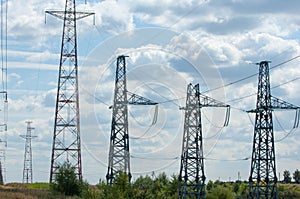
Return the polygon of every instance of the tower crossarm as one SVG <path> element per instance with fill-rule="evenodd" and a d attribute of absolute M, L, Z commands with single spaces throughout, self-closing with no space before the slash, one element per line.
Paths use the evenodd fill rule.
<path fill-rule="evenodd" d="M 128 91 L 127 90 L 128 100 L 128 104 L 133 105 L 157 105 L 158 103 L 146 98 L 130 92 Z"/>
<path fill-rule="evenodd" d="M 20 135 L 20 137 L 26 139 L 30 139 L 37 138 L 37 136 L 27 135 Z"/>
<path fill-rule="evenodd" d="M 300 119 L 300 107 L 294 105 L 285 101 L 280 99 L 273 96 L 271 96 L 270 101 L 271 106 L 267 107 L 262 107 L 254 109 L 247 111 L 249 113 L 258 113 L 263 111 L 268 110 L 272 111 L 276 109 L 285 110 L 296 110 L 295 118 L 293 128 L 298 128 Z"/>
<path fill-rule="evenodd" d="M 273 96 L 271 96 L 271 108 L 274 109 L 299 109 L 300 107 L 294 105 L 290 103 L 284 101 L 280 99 Z"/>
<path fill-rule="evenodd" d="M 68 19 L 68 15 L 70 15 L 75 14 L 71 11 L 64 11 L 52 10 L 48 10 L 44 12 L 47 14 L 49 14 L 60 19 L 64 20 L 65 16 L 67 21 Z M 92 15 L 96 15 L 95 14 L 94 12 L 78 12 L 77 10 L 75 17 L 76 20 L 79 20 Z"/>
<path fill-rule="evenodd" d="M 197 96 L 199 96 L 199 102 L 196 106 L 196 104 L 192 105 L 196 107 L 193 107 L 191 106 L 187 108 L 188 107 L 181 107 L 178 109 L 183 110 L 187 110 L 189 108 L 195 108 L 212 107 L 222 107 L 226 108 L 226 112 L 224 124 L 223 127 L 228 126 L 229 121 L 230 117 L 230 105 L 224 103 L 219 101 L 212 98 L 199 93 L 196 93 Z"/>
<path fill-rule="evenodd" d="M 222 107 L 226 108 L 226 112 L 225 119 L 223 126 L 228 126 L 229 121 L 230 117 L 230 105 L 224 103 L 207 96 L 206 96 L 202 94 L 201 93 L 199 97 L 200 101 L 200 107 Z"/>
<path fill-rule="evenodd" d="M 210 97 L 206 96 L 202 94 L 201 93 L 199 97 L 200 99 L 200 106 L 203 107 L 226 107 L 226 108 L 231 106 L 224 103 L 214 99 Z"/>
<path fill-rule="evenodd" d="M 277 109 L 289 110 L 293 109 L 296 110 L 295 118 L 294 123 L 293 129 L 294 128 L 298 128 L 299 124 L 300 111 L 300 107 L 294 105 L 290 103 L 284 101 L 278 98 L 271 96 L 271 106 L 272 110 Z"/>

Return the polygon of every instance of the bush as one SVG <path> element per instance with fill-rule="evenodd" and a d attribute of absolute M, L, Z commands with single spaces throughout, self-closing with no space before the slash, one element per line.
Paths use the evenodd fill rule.
<path fill-rule="evenodd" d="M 221 185 L 219 185 L 213 189 L 212 193 L 208 193 L 207 195 L 207 199 L 234 199 L 234 195 L 232 191 L 228 188 Z"/>
<path fill-rule="evenodd" d="M 81 193 L 81 188 L 82 182 L 76 177 L 75 170 L 71 165 L 70 163 L 66 162 L 59 168 L 59 171 L 57 175 L 55 177 L 54 182 L 51 186 L 51 189 L 56 192 L 59 192 L 65 195 L 70 196 L 77 195 L 78 197 Z"/>

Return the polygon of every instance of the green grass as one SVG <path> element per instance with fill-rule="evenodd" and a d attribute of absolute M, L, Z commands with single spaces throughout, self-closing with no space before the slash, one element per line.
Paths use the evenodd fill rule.
<path fill-rule="evenodd" d="M 0 198 L 11 199 L 24 199 L 22 198 L 31 199 L 81 199 L 77 196 L 70 197 L 72 196 L 66 197 L 58 193 L 54 193 L 50 191 L 50 183 L 37 182 L 32 184 L 12 183 L 5 184 L 0 186 Z M 213 183 L 211 188 L 207 192 L 207 198 L 210 199 L 220 198 L 233 199 L 237 199 L 246 198 L 248 191 L 247 192 L 248 183 L 238 183 L 240 184 L 232 183 Z M 278 192 L 279 198 L 290 199 L 300 198 L 300 184 L 284 184 L 278 183 Z M 103 184 L 103 186 L 90 186 L 90 191 L 83 194 L 82 198 L 87 199 L 97 199 L 104 198 L 103 191 L 107 185 Z M 153 198 L 154 194 L 150 197 Z M 142 190 L 136 190 L 137 192 Z"/>
<path fill-rule="evenodd" d="M 50 189 L 50 183 L 38 182 L 31 184 L 27 184 L 27 188 L 42 189 Z"/>

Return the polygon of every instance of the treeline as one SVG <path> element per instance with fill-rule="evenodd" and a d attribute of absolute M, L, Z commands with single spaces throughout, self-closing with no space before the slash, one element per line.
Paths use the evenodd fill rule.
<path fill-rule="evenodd" d="M 74 198 L 97 199 L 129 199 L 133 198 L 138 199 L 174 199 L 178 198 L 178 177 L 176 174 L 169 177 L 164 173 L 162 173 L 155 177 L 145 176 L 141 176 L 129 182 L 129 178 L 127 174 L 121 172 L 115 175 L 113 184 L 107 184 L 105 180 L 101 180 L 97 185 L 93 186 L 90 185 L 86 182 L 77 180 L 73 167 L 67 163 L 60 167 L 59 174 L 56 175 L 54 183 L 50 185 L 52 193 L 54 194 L 58 193 L 63 195 L 74 196 Z M 248 181 L 222 182 L 218 180 L 214 182 L 210 180 L 206 184 L 206 199 L 237 199 L 248 198 L 249 186 Z M 278 183 L 278 192 L 279 198 L 283 198 L 287 199 L 292 198 L 300 198 L 300 185 L 294 184 L 286 184 Z M 295 182 L 299 182 L 298 175 L 300 171 L 296 170 L 293 175 Z M 288 176 L 287 172 L 284 173 Z"/>
<path fill-rule="evenodd" d="M 164 173 L 159 174 L 157 177 L 141 176 L 129 183 L 128 176 L 121 173 L 115 177 L 115 183 L 111 185 L 107 185 L 106 180 L 101 180 L 94 188 L 90 187 L 87 191 L 83 193 L 82 198 L 101 199 L 129 199 L 133 198 L 138 199 L 178 199 L 178 175 L 173 175 L 169 177 Z M 249 186 L 248 182 L 244 181 L 229 182 L 213 181 L 209 180 L 206 184 L 206 199 L 243 199 L 248 198 Z M 286 184 L 278 183 L 278 194 L 279 198 L 289 199 L 300 198 L 300 186 L 296 184 Z"/>
<path fill-rule="evenodd" d="M 152 199 L 178 199 L 178 175 L 172 175 L 169 179 L 165 173 L 161 173 L 156 177 L 151 178 L 150 176 L 141 176 L 136 179 L 131 183 L 129 183 L 128 176 L 123 173 L 119 173 L 115 178 L 114 184 L 110 185 L 107 185 L 106 181 L 101 181 L 97 186 L 98 191 L 99 189 L 98 195 L 93 198 L 110 199 L 121 198 Z M 220 198 L 224 199 L 247 198 L 248 188 L 248 184 L 244 182 L 232 182 L 208 181 L 206 188 L 206 199 L 218 199 Z M 93 197 L 92 195 L 87 197 Z"/>
<path fill-rule="evenodd" d="M 292 178 L 293 177 L 294 183 L 299 184 L 300 184 L 300 171 L 297 169 L 293 174 L 293 176 L 291 178 L 291 175 L 290 171 L 286 170 L 283 172 L 283 176 L 284 178 L 282 182 L 285 183 L 290 183 L 292 182 Z"/>

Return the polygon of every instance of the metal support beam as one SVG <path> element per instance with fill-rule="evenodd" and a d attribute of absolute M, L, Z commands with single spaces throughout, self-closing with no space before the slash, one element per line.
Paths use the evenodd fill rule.
<path fill-rule="evenodd" d="M 185 110 L 184 132 L 183 134 L 182 151 L 180 168 L 179 177 L 179 185 L 178 194 L 179 198 L 194 198 L 198 199 L 206 197 L 205 186 L 204 160 L 203 153 L 203 142 L 202 131 L 201 112 L 201 108 L 206 107 L 226 107 L 227 109 L 226 124 L 228 124 L 229 116 L 229 106 L 212 98 L 200 94 L 199 84 L 195 85 L 189 84 L 187 88 L 187 92 L 186 107 L 179 109 Z"/>
<path fill-rule="evenodd" d="M 112 119 L 111 130 L 110 143 L 108 163 L 108 169 L 106 177 L 108 184 L 113 184 L 115 174 L 119 172 L 123 172 L 127 174 L 129 178 L 129 182 L 131 180 L 130 163 L 129 139 L 128 124 L 128 105 L 156 105 L 157 103 L 145 98 L 127 91 L 126 72 L 126 60 L 125 60 L 127 56 L 122 55 L 117 58 L 116 77 L 115 81 L 114 100 L 113 105 L 109 108 L 112 108 Z"/>
<path fill-rule="evenodd" d="M 33 179 L 32 164 L 32 155 L 31 140 L 38 136 L 32 136 L 31 131 L 35 129 L 31 126 L 32 121 L 27 121 L 27 131 L 26 135 L 21 135 L 19 136 L 25 139 L 25 145 L 24 160 L 23 177 L 23 183 L 33 183 Z"/>
<path fill-rule="evenodd" d="M 156 105 L 159 104 L 151 100 L 146 98 L 130 92 L 128 91 L 127 90 L 128 100 L 128 104 L 133 105 Z"/>
<path fill-rule="evenodd" d="M 69 162 L 75 170 L 75 173 L 78 179 L 82 179 L 81 147 L 80 130 L 79 100 L 78 83 L 78 71 L 77 48 L 77 44 L 76 21 L 83 18 L 93 15 L 95 13 L 85 12 L 76 12 L 75 0 L 66 0 L 64 11 L 46 11 L 46 14 L 49 14 L 63 20 L 63 29 L 60 60 L 59 71 L 55 115 L 53 139 L 51 162 L 50 179 L 50 183 L 52 183 L 59 171 L 60 166 L 65 162 Z"/>
<path fill-rule="evenodd" d="M 249 193 L 249 198 L 254 199 L 277 199 L 278 197 L 277 178 L 276 173 L 275 148 L 273 128 L 273 124 L 272 111 L 276 109 L 295 109 L 299 110 L 299 107 L 293 105 L 277 98 L 271 96 L 270 84 L 269 69 L 269 61 L 261 61 L 259 65 L 258 88 L 256 109 L 248 111 L 255 113 L 255 120 L 254 133 L 251 166 L 249 181 L 250 188 Z M 299 124 L 299 118 L 295 117 L 298 121 Z"/>

